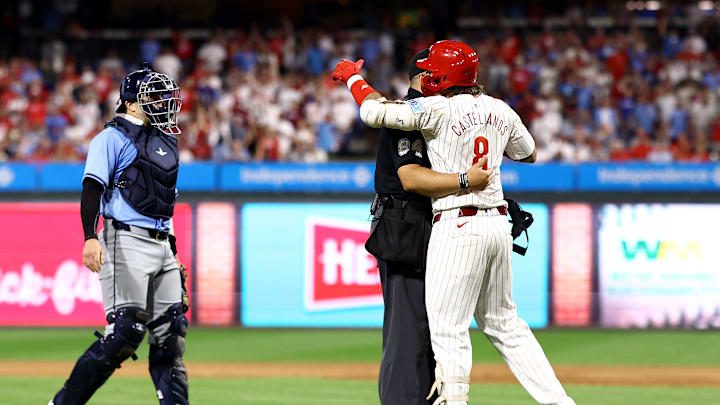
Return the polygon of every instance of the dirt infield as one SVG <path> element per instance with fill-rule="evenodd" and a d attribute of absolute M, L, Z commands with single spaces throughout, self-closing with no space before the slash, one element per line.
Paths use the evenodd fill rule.
<path fill-rule="evenodd" d="M 561 381 L 566 384 L 641 386 L 711 386 L 720 387 L 720 367 L 679 367 L 554 365 L 554 367 Z M 378 363 L 251 363 L 187 362 L 190 378 L 253 378 L 296 377 L 358 380 L 376 380 L 378 371 Z M 54 362 L 42 361 L 1 361 L 0 366 L 0 376 L 40 376 L 63 377 L 72 369 L 72 363 L 61 361 Z M 505 364 L 474 364 L 471 379 L 473 383 L 517 383 Z M 116 373 L 120 376 L 131 377 L 140 377 L 147 376 L 147 362 L 139 361 L 135 362 L 129 361 Z"/>

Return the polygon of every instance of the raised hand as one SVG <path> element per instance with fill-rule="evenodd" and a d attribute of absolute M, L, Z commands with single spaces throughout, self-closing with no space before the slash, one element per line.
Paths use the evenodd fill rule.
<path fill-rule="evenodd" d="M 355 74 L 359 74 L 364 62 L 363 58 L 356 62 L 352 62 L 343 58 L 335 67 L 332 76 L 333 80 L 340 81 L 347 83 L 348 79 Z"/>

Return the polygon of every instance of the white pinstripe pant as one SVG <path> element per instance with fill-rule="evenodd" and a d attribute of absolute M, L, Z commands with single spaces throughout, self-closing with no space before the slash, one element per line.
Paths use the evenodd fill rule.
<path fill-rule="evenodd" d="M 511 263 L 512 241 L 506 216 L 497 214 L 497 210 L 479 211 L 476 216 L 458 218 L 458 209 L 443 212 L 440 221 L 434 224 L 429 247 L 426 275 L 426 303 L 433 350 L 437 361 L 436 378 L 454 381 L 469 379 L 472 363 L 472 350 L 469 335 L 469 329 L 473 315 L 480 327 L 499 352 L 521 384 L 536 401 L 542 404 L 574 404 L 573 400 L 567 396 L 544 353 L 525 321 L 519 318 L 512 297 L 512 276 Z M 444 397 L 462 398 L 469 391 L 469 384 L 452 382 L 443 385 Z M 465 400 L 449 400 L 447 405 L 465 405 Z"/>

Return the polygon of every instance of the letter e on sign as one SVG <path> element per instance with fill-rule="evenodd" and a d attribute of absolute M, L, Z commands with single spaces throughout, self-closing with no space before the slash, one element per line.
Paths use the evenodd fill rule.
<path fill-rule="evenodd" d="M 305 297 L 305 305 L 307 310 L 329 310 L 382 305 L 382 293 L 376 259 L 366 251 L 364 245 L 369 235 L 370 224 L 322 218 L 308 218 L 305 225 L 306 236 Z"/>

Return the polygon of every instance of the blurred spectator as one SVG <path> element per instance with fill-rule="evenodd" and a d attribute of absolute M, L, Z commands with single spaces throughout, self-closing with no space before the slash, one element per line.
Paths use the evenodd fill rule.
<path fill-rule="evenodd" d="M 664 44 L 663 53 L 665 57 L 670 58 L 675 57 L 677 53 L 681 50 L 682 46 L 682 42 L 680 38 L 677 30 L 673 29 L 664 38 Z"/>
<path fill-rule="evenodd" d="M 676 95 L 672 91 L 668 84 L 661 84 L 656 92 L 658 92 L 656 100 L 659 109 L 660 115 L 661 120 L 666 123 L 670 121 L 671 116 L 675 110 L 677 102 Z"/>
<path fill-rule="evenodd" d="M 669 122 L 670 128 L 670 136 L 673 140 L 677 138 L 681 135 L 685 135 L 688 131 L 689 127 L 688 122 L 689 114 L 687 110 L 684 101 L 671 113 Z"/>
<path fill-rule="evenodd" d="M 666 125 L 663 125 L 660 130 L 650 152 L 647 156 L 648 161 L 656 163 L 667 163 L 673 160 L 673 153 L 671 149 L 671 144 L 669 136 L 669 132 Z"/>
<path fill-rule="evenodd" d="M 227 57 L 227 52 L 225 48 L 224 40 L 220 34 L 215 34 L 211 40 L 201 47 L 198 51 L 198 57 L 203 63 L 203 68 L 210 72 L 215 73 L 219 72 L 223 65 L 223 64 Z"/>
<path fill-rule="evenodd" d="M 193 58 L 194 54 L 194 46 L 190 40 L 185 36 L 176 33 L 172 35 L 172 39 L 174 46 L 174 51 L 177 56 L 183 61 L 187 61 Z"/>
<path fill-rule="evenodd" d="M 606 97 L 603 101 L 601 105 L 596 111 L 595 118 L 595 122 L 598 127 L 603 128 L 610 133 L 614 133 L 619 123 L 619 119 L 617 111 L 613 106 L 611 101 L 609 97 Z"/>
<path fill-rule="evenodd" d="M 65 131 L 67 138 L 72 141 L 79 144 L 89 143 L 89 137 L 93 135 L 93 130 L 95 129 L 100 118 L 100 110 L 94 93 L 90 87 L 84 87 L 79 90 L 78 102 L 72 108 L 70 113 L 72 125 L 68 127 Z"/>
<path fill-rule="evenodd" d="M 685 161 L 692 160 L 693 156 L 693 150 L 691 145 L 685 134 L 680 134 L 677 138 L 671 149 L 673 153 L 673 159 L 676 161 Z"/>
<path fill-rule="evenodd" d="M 68 119 L 60 110 L 59 106 L 54 103 L 50 103 L 49 106 L 50 109 L 45 121 L 45 124 L 47 128 L 47 136 L 51 142 L 56 143 L 65 138 L 65 129 L 68 125 Z"/>
<path fill-rule="evenodd" d="M 649 154 L 652 152 L 653 148 L 652 144 L 647 132 L 642 128 L 637 128 L 637 135 L 634 139 L 629 152 L 629 158 L 635 160 L 647 160 Z"/>
<path fill-rule="evenodd" d="M 609 154 L 610 160 L 617 161 L 628 161 L 633 157 L 630 151 L 627 150 L 624 143 L 621 139 L 615 139 L 611 140 L 610 148 L 610 152 Z"/>
<path fill-rule="evenodd" d="M 522 57 L 518 56 L 515 61 L 514 67 L 510 72 L 509 76 L 510 80 L 510 88 L 513 94 L 523 94 L 529 90 L 530 83 L 532 76 L 531 72 L 526 69 L 524 61 Z"/>
<path fill-rule="evenodd" d="M 41 66 L 43 70 L 55 76 L 61 72 L 63 67 L 67 48 L 65 44 L 58 39 L 48 41 L 43 45 L 42 49 Z"/>
<path fill-rule="evenodd" d="M 653 131 L 657 121 L 658 117 L 657 109 L 650 99 L 647 91 L 642 91 L 638 97 L 638 101 L 635 107 L 634 114 L 634 118 L 645 136 Z"/>
<path fill-rule="evenodd" d="M 703 89 L 695 94 L 693 97 L 690 108 L 690 114 L 694 130 L 700 133 L 707 133 L 710 128 L 711 121 L 717 116 L 718 112 L 717 100 L 711 97 L 708 89 Z"/>
<path fill-rule="evenodd" d="M 324 71 L 326 66 L 327 54 L 324 50 L 315 43 L 313 43 L 307 48 L 306 55 L 306 67 L 309 73 L 313 75 L 318 75 Z"/>
<path fill-rule="evenodd" d="M 124 69 L 123 62 L 119 57 L 115 49 L 110 49 L 107 54 L 106 57 L 101 60 L 99 67 L 105 69 L 109 71 L 123 71 Z"/>
<path fill-rule="evenodd" d="M 142 61 L 146 61 L 152 64 L 159 53 L 161 49 L 161 45 L 159 41 L 153 37 L 148 35 L 140 44 L 140 55 Z"/>
<path fill-rule="evenodd" d="M 691 160 L 697 162 L 706 162 L 710 160 L 710 155 L 708 149 L 708 144 L 707 137 L 701 135 L 696 138 L 694 145 L 695 145 L 694 149 L 694 153 Z"/>
<path fill-rule="evenodd" d="M 174 78 L 181 78 L 182 64 L 180 58 L 173 52 L 171 46 L 164 46 L 162 52 L 155 60 L 153 66 L 154 70 L 168 75 Z"/>

